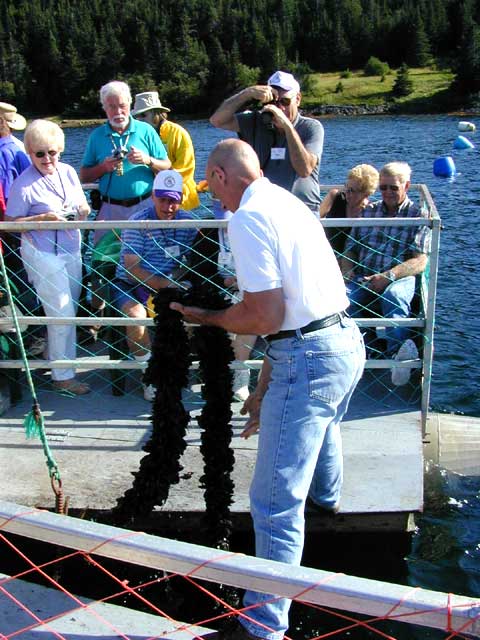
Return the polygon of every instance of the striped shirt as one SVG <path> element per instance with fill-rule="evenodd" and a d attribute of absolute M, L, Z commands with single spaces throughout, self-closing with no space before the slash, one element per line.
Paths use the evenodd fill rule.
<path fill-rule="evenodd" d="M 430 242 L 431 232 L 427 226 L 413 226 L 361 227 L 357 226 L 352 228 L 349 239 L 346 244 L 345 251 L 355 263 L 355 275 L 364 277 L 384 272 L 405 261 L 419 254 L 428 254 L 430 250 Z M 362 214 L 362 218 L 385 218 L 394 217 L 403 218 L 428 217 L 427 213 L 421 213 L 418 208 L 407 196 L 395 214 L 388 212 L 382 200 L 373 203 L 367 206 Z"/>
<path fill-rule="evenodd" d="M 141 256 L 139 266 L 153 274 L 164 277 L 168 277 L 176 267 L 183 265 L 197 233 L 197 229 L 175 229 L 169 228 L 165 229 L 157 228 L 155 229 L 125 229 L 122 233 L 122 242 L 120 258 L 116 273 L 116 277 L 122 280 L 133 283 L 138 281 L 125 269 L 125 254 L 131 254 Z M 131 215 L 130 220 L 158 220 L 154 206 Z M 175 220 L 191 220 L 193 216 L 182 210 L 178 210 Z"/>

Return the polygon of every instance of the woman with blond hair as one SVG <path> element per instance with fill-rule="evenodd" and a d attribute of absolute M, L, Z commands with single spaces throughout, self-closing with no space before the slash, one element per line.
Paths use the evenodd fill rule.
<path fill-rule="evenodd" d="M 354 166 L 348 173 L 344 189 L 331 189 L 320 205 L 320 217 L 331 218 L 358 218 L 369 201 L 369 197 L 378 189 L 379 173 L 375 168 L 367 163 Z M 351 227 L 324 227 L 327 237 L 338 259 L 344 252 L 345 244 L 351 230 Z"/>
<path fill-rule="evenodd" d="M 24 137 L 25 148 L 33 163 L 12 184 L 6 212 L 6 221 L 29 222 L 65 221 L 73 219 L 84 219 L 90 211 L 76 171 L 70 166 L 59 161 L 64 148 L 64 133 L 57 124 L 44 120 L 33 120 L 26 129 Z M 73 228 L 65 230 L 45 229 L 22 232 L 21 255 L 29 280 L 33 286 L 47 316 L 62 317 L 75 317 L 81 288 L 82 264 L 80 249 L 80 230 Z M 48 325 L 48 356 L 50 360 L 74 360 L 76 356 L 76 328 L 74 324 Z M 74 368 L 52 369 L 52 378 L 55 389 L 77 395 L 89 393 L 90 387 L 76 379 Z"/>

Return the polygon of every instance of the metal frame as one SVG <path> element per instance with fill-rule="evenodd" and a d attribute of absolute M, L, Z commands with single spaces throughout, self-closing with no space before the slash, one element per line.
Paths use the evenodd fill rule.
<path fill-rule="evenodd" d="M 366 362 L 366 369 L 381 368 L 406 367 L 422 369 L 422 384 L 421 403 L 422 427 L 425 434 L 428 413 L 432 370 L 434 322 L 441 221 L 432 198 L 425 184 L 415 184 L 410 187 L 419 191 L 421 207 L 426 207 L 430 217 L 409 219 L 402 218 L 364 219 L 320 219 L 323 227 L 386 226 L 413 226 L 424 225 L 432 228 L 432 239 L 428 281 L 422 280 L 422 297 L 424 317 L 393 320 L 378 318 L 356 318 L 357 324 L 362 327 L 388 326 L 395 323 L 411 327 L 423 328 L 424 340 L 424 348 L 423 361 L 409 362 L 397 362 L 385 359 Z M 120 229 L 138 228 L 142 229 L 167 228 L 227 228 L 228 221 L 203 219 L 175 221 L 107 221 L 39 222 L 22 223 L 2 222 L 2 230 L 17 232 L 41 229 Z M 63 324 L 67 321 L 79 325 L 95 325 L 126 326 L 136 324 L 154 325 L 152 319 L 141 320 L 115 317 L 93 318 L 61 318 L 20 316 L 20 326 L 39 324 Z M 122 369 L 142 369 L 142 363 L 115 360 L 107 361 L 103 358 L 89 358 L 88 363 L 82 359 L 75 361 L 79 366 L 104 369 L 117 367 L 121 361 Z M 72 361 L 55 362 L 40 360 L 31 361 L 32 368 L 72 366 Z M 16 360 L 0 360 L 0 368 L 23 368 L 23 362 Z M 259 368 L 259 361 L 249 361 L 248 368 Z M 0 324 L 11 324 L 11 317 L 0 318 Z M 321 185 L 321 189 L 329 189 L 335 185 Z M 93 185 L 85 185 L 89 188 Z"/>
<path fill-rule="evenodd" d="M 376 618 L 386 617 L 401 622 L 480 636 L 480 601 L 467 597 L 404 586 L 271 561 L 163 538 L 33 509 L 6 502 L 0 502 L 0 530 L 6 532 L 105 557 L 208 581 L 278 595 L 318 606 L 350 611 Z"/>

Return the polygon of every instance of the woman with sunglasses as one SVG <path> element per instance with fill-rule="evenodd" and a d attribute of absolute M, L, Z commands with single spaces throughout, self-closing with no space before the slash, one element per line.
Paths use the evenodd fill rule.
<path fill-rule="evenodd" d="M 347 179 L 344 189 L 334 189 L 330 190 L 320 205 L 320 218 L 358 218 L 369 202 L 369 196 L 375 192 L 378 186 L 379 178 L 379 173 L 374 167 L 368 164 L 361 164 L 354 167 L 348 172 Z M 343 255 L 346 241 L 351 231 L 351 227 L 325 227 L 325 232 L 338 260 Z"/>
<path fill-rule="evenodd" d="M 64 149 L 64 133 L 57 124 L 45 120 L 35 120 L 25 129 L 24 144 L 33 164 L 12 183 L 5 220 L 20 222 L 64 222 L 70 219 L 84 219 L 90 210 L 76 172 L 71 166 L 60 162 L 60 154 Z M 47 316 L 60 317 L 75 317 L 81 288 L 82 264 L 80 249 L 81 238 L 79 229 L 72 228 L 67 230 L 46 229 L 22 232 L 21 255 L 30 282 L 33 286 Z M 76 356 L 76 328 L 74 324 L 48 325 L 48 359 L 53 360 L 74 360 Z M 58 390 L 80 395 L 90 392 L 90 386 L 76 379 L 74 368 L 52 369 L 53 386 Z"/>

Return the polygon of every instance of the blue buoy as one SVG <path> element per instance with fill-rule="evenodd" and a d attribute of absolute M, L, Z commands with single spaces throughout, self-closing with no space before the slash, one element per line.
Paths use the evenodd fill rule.
<path fill-rule="evenodd" d="M 433 172 L 435 176 L 442 177 L 451 177 L 456 175 L 456 169 L 455 164 L 451 156 L 443 156 L 434 160 L 433 167 Z"/>
<path fill-rule="evenodd" d="M 453 145 L 455 149 L 461 149 L 474 148 L 474 144 L 467 138 L 464 136 L 459 135 L 455 140 Z"/>

